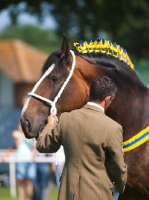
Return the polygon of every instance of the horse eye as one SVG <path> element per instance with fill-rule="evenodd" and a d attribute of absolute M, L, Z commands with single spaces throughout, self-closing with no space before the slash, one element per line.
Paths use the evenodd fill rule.
<path fill-rule="evenodd" d="M 50 78 L 50 81 L 53 83 L 59 82 L 58 81 L 60 78 L 56 76 L 54 76 Z"/>

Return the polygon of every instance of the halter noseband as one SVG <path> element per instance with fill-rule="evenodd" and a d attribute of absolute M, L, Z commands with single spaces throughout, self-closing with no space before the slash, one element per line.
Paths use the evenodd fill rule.
<path fill-rule="evenodd" d="M 53 112 L 54 112 L 55 116 L 57 113 L 56 104 L 62 93 L 69 81 L 72 76 L 72 75 L 74 71 L 76 62 L 75 57 L 75 55 L 73 51 L 71 49 L 70 51 L 71 53 L 73 58 L 72 67 L 68 76 L 60 90 L 54 100 L 55 101 L 52 101 L 48 99 L 37 94 L 35 94 L 35 92 L 37 88 L 46 76 L 48 76 L 54 68 L 55 66 L 55 64 L 52 64 L 48 69 L 43 75 L 40 79 L 36 84 L 31 92 L 29 93 L 28 94 L 29 97 L 34 97 L 43 101 L 51 105 L 50 113 Z"/>

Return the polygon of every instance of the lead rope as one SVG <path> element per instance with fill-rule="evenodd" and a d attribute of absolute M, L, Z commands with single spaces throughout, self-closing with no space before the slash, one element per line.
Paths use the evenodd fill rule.
<path fill-rule="evenodd" d="M 57 154 L 59 153 L 55 153 L 55 158 L 56 172 L 56 183 L 59 191 L 60 187 L 60 178 L 58 166 L 58 155 Z"/>
<path fill-rule="evenodd" d="M 114 183 L 113 189 L 113 193 L 112 197 L 113 195 L 113 200 L 118 200 L 119 196 L 119 193 L 115 184 Z"/>
<path fill-rule="evenodd" d="M 51 106 L 50 113 L 52 113 L 52 112 L 56 115 L 57 113 L 56 104 L 62 93 L 71 78 L 75 68 L 76 61 L 75 57 L 75 53 L 71 50 L 69 51 L 71 52 L 73 59 L 72 66 L 69 74 L 66 80 L 61 88 L 58 93 L 53 102 L 50 100 L 39 95 L 35 94 L 35 92 L 37 88 L 44 79 L 45 77 L 49 75 L 54 68 L 55 66 L 55 64 L 52 64 L 48 69 L 43 75 L 40 79 L 35 85 L 32 91 L 29 93 L 28 94 L 29 97 L 24 107 L 23 108 L 22 113 L 25 112 L 26 109 L 28 105 L 29 101 L 31 97 L 34 97 L 41 100 L 46 102 L 50 104 Z M 56 171 L 56 181 L 58 189 L 59 191 L 60 187 L 60 179 L 58 167 L 58 153 L 55 153 L 55 157 Z"/>

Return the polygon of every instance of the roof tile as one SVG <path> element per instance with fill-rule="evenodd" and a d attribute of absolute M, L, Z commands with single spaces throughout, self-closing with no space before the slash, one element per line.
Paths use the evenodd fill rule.
<path fill-rule="evenodd" d="M 48 56 L 47 54 L 40 51 L 36 48 L 22 41 L 15 39 L 11 39 L 7 40 L 1 40 L 0 43 L 0 70 L 1 70 L 11 79 L 15 82 L 22 82 L 33 83 L 37 81 L 39 79 L 41 72 L 42 67 L 45 61 Z"/>

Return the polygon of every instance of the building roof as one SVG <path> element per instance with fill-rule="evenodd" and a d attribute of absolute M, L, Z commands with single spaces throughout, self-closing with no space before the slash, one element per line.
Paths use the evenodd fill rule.
<path fill-rule="evenodd" d="M 0 40 L 0 70 L 4 72 L 12 81 L 17 82 L 21 82 L 34 83 L 39 79 L 41 72 L 42 67 L 44 63 L 48 56 L 47 54 L 40 51 L 36 48 L 22 41 L 15 39 L 11 39 L 7 40 Z"/>

